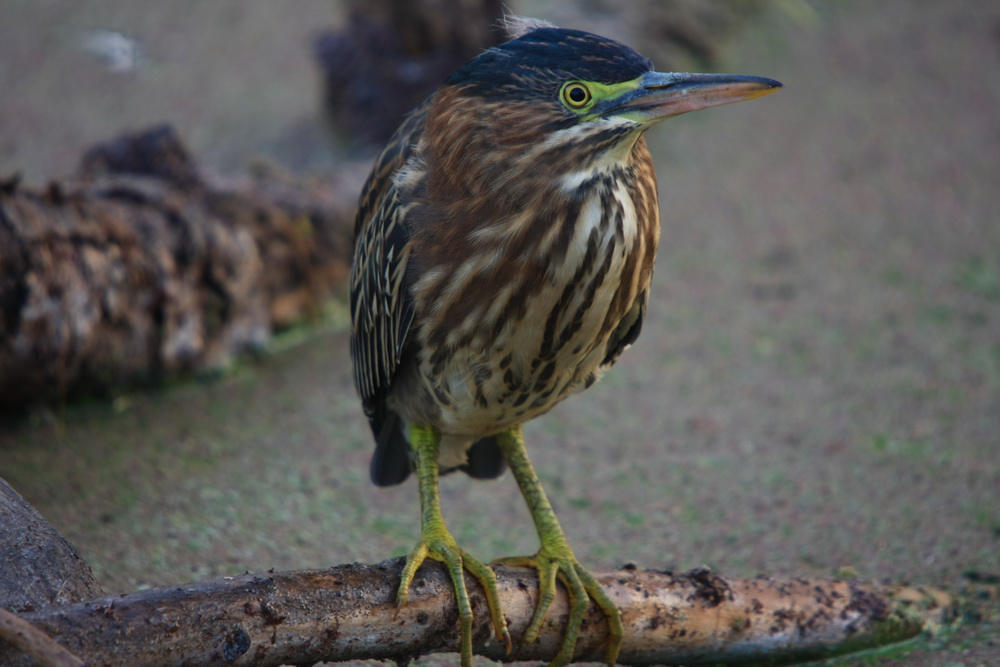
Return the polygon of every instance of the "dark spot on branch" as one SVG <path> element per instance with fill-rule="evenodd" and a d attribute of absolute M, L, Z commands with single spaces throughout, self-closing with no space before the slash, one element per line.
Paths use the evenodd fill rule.
<path fill-rule="evenodd" d="M 733 594 L 727 582 L 722 578 L 714 574 L 708 568 L 698 568 L 689 572 L 688 576 L 695 589 L 694 594 L 687 599 L 692 600 L 698 599 L 706 601 L 711 606 L 716 606 L 727 600 L 733 600 Z"/>
<path fill-rule="evenodd" d="M 222 653 L 223 657 L 226 662 L 232 662 L 247 652 L 251 645 L 251 639 L 247 630 L 242 626 L 236 626 L 225 636 L 222 648 Z"/>

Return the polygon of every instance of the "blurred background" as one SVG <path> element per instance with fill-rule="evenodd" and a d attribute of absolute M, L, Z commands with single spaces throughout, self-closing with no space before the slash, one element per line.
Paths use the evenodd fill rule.
<path fill-rule="evenodd" d="M 652 57 L 658 68 L 738 72 L 777 78 L 786 88 L 763 100 L 670 120 L 648 134 L 660 179 L 663 238 L 643 336 L 601 383 L 526 427 L 529 449 L 578 557 L 591 568 L 685 569 L 705 565 L 730 576 L 849 576 L 957 590 L 1000 579 L 1000 402 L 1000 5 L 963 0 L 943 2 L 797 0 L 646 2 L 517 0 L 508 9 L 623 40 Z M 418 534 L 416 484 L 377 490 L 367 481 L 371 439 L 351 382 L 342 290 L 333 289 L 321 312 L 269 338 L 263 348 L 210 375 L 21 407 L 0 417 L 0 474 L 77 547 L 110 593 L 248 571 L 321 567 L 349 561 L 373 562 L 407 553 Z M 361 175 L 398 118 L 463 59 L 494 39 L 494 2 L 427 2 L 423 13 L 402 16 L 392 3 L 317 0 L 138 3 L 115 0 L 6 0 L 0 14 L 0 181 L 18 172 L 28 188 L 74 177 L 86 149 L 121 134 L 169 123 L 205 172 L 231 178 L 261 169 L 291 181 L 342 179 L 345 168 Z M 455 475 L 442 480 L 445 514 L 459 543 L 483 559 L 535 551 L 530 519 L 510 476 L 486 484 Z M 875 657 L 840 660 L 837 664 L 986 665 L 1000 652 L 996 603 L 961 632 Z"/>

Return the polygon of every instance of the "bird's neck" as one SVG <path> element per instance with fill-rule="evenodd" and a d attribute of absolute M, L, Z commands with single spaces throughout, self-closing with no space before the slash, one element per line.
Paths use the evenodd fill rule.
<path fill-rule="evenodd" d="M 473 145 L 451 146 L 449 151 L 443 146 L 433 147 L 425 154 L 427 173 L 434 176 L 428 180 L 427 194 L 437 205 L 462 207 L 473 204 L 488 207 L 491 218 L 499 213 L 516 214 L 526 209 L 543 205 L 552 198 L 573 197 L 602 180 L 613 179 L 625 172 L 642 166 L 650 161 L 648 149 L 639 131 L 610 142 L 605 150 L 596 150 L 582 142 L 559 145 L 553 142 L 515 144 L 501 148 L 489 141 L 489 147 Z"/>
<path fill-rule="evenodd" d="M 623 136 L 620 140 L 610 143 L 606 149 L 594 153 L 578 168 L 566 170 L 561 173 L 558 180 L 560 190 L 567 192 L 574 192 L 596 181 L 611 177 L 621 172 L 645 163 L 648 159 L 648 151 L 641 133 L 637 130 Z"/>

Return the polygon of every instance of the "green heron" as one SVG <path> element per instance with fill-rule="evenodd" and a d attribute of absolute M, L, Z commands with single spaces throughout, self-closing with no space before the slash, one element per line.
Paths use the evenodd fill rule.
<path fill-rule="evenodd" d="M 416 571 L 427 557 L 444 563 L 450 575 L 459 609 L 462 665 L 472 661 L 472 612 L 462 573 L 467 570 L 483 586 L 496 636 L 511 647 L 493 570 L 460 548 L 444 523 L 439 500 L 439 473 L 459 469 L 478 479 L 494 478 L 510 467 L 536 525 L 540 547 L 535 555 L 500 562 L 538 568 L 540 600 L 522 641 L 536 640 L 560 580 L 569 591 L 570 615 L 555 665 L 570 662 L 584 615 L 593 599 L 607 617 L 610 637 L 604 659 L 615 663 L 623 631 L 620 612 L 592 575 L 576 559 L 526 454 L 521 425 L 595 382 L 637 338 L 643 321 L 659 233 L 656 178 L 643 133 L 657 122 L 686 112 L 763 96 L 782 85 L 770 79 L 738 75 L 657 73 L 649 60 L 622 43 L 582 31 L 534 26 L 518 37 L 482 53 L 454 73 L 403 122 L 377 160 L 360 197 L 351 280 L 352 352 L 356 385 L 377 443 L 370 470 L 376 485 L 398 485 L 415 469 L 420 493 L 421 537 L 406 560 L 397 594 L 398 606 L 404 605 Z"/>

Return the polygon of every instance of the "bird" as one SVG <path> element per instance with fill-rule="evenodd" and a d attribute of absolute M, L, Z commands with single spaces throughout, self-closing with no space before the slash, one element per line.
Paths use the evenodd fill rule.
<path fill-rule="evenodd" d="M 440 507 L 439 475 L 459 469 L 475 479 L 494 479 L 509 468 L 530 511 L 540 543 L 536 554 L 492 562 L 537 569 L 540 597 L 521 643 L 536 641 L 560 582 L 568 589 L 571 610 L 553 666 L 571 662 L 583 619 L 593 600 L 606 617 L 609 629 L 604 658 L 609 665 L 617 660 L 624 630 L 620 611 L 592 574 L 576 559 L 527 453 L 521 425 L 595 383 L 638 338 L 645 316 L 660 230 L 656 174 L 644 134 L 653 125 L 679 114 L 763 96 L 782 87 L 775 79 L 745 75 L 656 72 L 651 61 L 623 43 L 588 32 L 524 20 L 508 41 L 483 51 L 453 73 L 403 121 L 376 160 L 359 196 L 350 280 L 351 350 L 355 384 L 376 443 L 369 473 L 376 486 L 396 485 L 416 473 L 420 500 L 421 536 L 404 563 L 396 596 L 398 610 L 404 606 L 417 569 L 428 559 L 443 562 L 454 588 L 459 617 L 461 665 L 472 665 L 472 615 L 463 572 L 468 572 L 483 587 L 494 633 L 510 653 L 512 645 L 492 568 L 460 547 L 447 527 Z"/>

